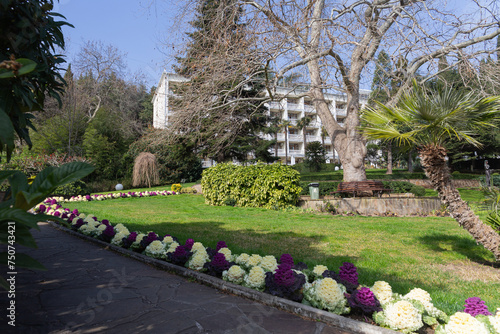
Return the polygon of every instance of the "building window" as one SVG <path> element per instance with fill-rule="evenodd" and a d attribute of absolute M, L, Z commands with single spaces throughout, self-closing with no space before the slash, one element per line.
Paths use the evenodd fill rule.
<path fill-rule="evenodd" d="M 298 129 L 296 128 L 289 128 L 289 134 L 296 135 L 294 134 L 298 134 Z"/>
<path fill-rule="evenodd" d="M 289 150 L 292 151 L 294 150 L 297 151 L 299 150 L 299 144 L 293 143 L 295 144 L 290 143 L 289 146 Z"/>
<path fill-rule="evenodd" d="M 296 114 L 290 114 L 288 116 L 290 121 L 291 120 L 296 120 L 298 119 L 298 115 Z"/>

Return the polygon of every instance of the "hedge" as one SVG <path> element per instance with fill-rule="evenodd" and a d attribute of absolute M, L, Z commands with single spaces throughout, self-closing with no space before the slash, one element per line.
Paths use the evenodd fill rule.
<path fill-rule="evenodd" d="M 425 187 L 415 185 L 409 182 L 403 181 L 388 181 L 382 181 L 385 188 L 392 189 L 392 193 L 412 193 L 416 196 L 425 196 Z M 332 195 L 332 192 L 336 191 L 340 182 L 319 182 L 319 196 L 325 196 Z M 302 188 L 302 191 L 300 195 L 309 195 L 309 182 L 303 181 L 299 183 Z"/>
<path fill-rule="evenodd" d="M 201 186 L 207 204 L 219 206 L 224 205 L 234 205 L 242 207 L 282 208 L 295 205 L 297 203 L 301 189 L 299 184 L 300 174 L 289 166 L 282 165 L 279 163 L 269 165 L 261 163 L 255 165 L 245 166 L 240 166 L 229 163 L 221 163 L 204 171 L 202 177 Z"/>

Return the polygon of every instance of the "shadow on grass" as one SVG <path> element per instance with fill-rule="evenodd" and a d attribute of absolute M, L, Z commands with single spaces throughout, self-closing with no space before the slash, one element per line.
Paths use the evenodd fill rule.
<path fill-rule="evenodd" d="M 182 244 L 188 237 L 201 242 L 204 246 L 214 248 L 219 240 L 224 240 L 234 254 L 247 253 L 251 254 L 272 255 L 278 258 L 284 253 L 290 253 L 296 262 L 303 261 L 312 269 L 316 264 L 324 264 L 331 270 L 338 272 L 339 267 L 345 262 L 351 262 L 358 267 L 360 284 L 371 285 L 378 280 L 388 281 L 396 292 L 404 294 L 413 288 L 418 287 L 428 291 L 431 295 L 439 291 L 448 290 L 448 282 L 442 281 L 438 283 L 427 283 L 424 277 L 411 278 L 388 274 L 383 268 L 377 269 L 369 268 L 359 264 L 360 258 L 349 256 L 337 256 L 325 254 L 314 246 L 326 239 L 321 233 L 309 235 L 305 235 L 292 232 L 257 232 L 251 229 L 228 230 L 225 224 L 215 221 L 199 223 L 179 223 L 165 222 L 147 226 L 162 236 L 168 234 L 176 236 Z M 454 243 L 459 242 L 461 251 L 465 251 L 464 248 L 471 245 L 471 241 L 464 238 L 448 239 L 448 242 Z M 432 247 L 439 251 L 439 244 L 447 236 L 443 235 L 426 242 Z M 129 229 L 143 230 L 145 226 L 138 224 L 128 224 Z M 481 257 L 472 251 L 468 251 L 467 256 L 478 259 Z"/>
<path fill-rule="evenodd" d="M 435 234 L 418 237 L 422 245 L 435 252 L 439 252 L 439 253 L 452 251 L 461 254 L 470 260 L 479 264 L 490 266 L 494 268 L 500 268 L 500 263 L 484 260 L 491 255 L 491 253 L 472 239 L 464 236 L 453 235 L 449 235 L 441 233 Z M 478 249 L 477 245 L 482 247 Z"/>

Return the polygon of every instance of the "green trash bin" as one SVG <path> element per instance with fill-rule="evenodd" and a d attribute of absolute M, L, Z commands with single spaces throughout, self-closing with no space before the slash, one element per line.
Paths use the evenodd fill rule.
<path fill-rule="evenodd" d="M 309 190 L 311 199 L 319 199 L 319 183 L 310 183 L 309 186 Z"/>

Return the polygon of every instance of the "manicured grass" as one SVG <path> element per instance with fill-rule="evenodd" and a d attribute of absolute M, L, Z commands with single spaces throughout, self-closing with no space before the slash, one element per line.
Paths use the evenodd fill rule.
<path fill-rule="evenodd" d="M 214 207 L 205 205 L 203 197 L 197 194 L 162 197 L 117 199 L 99 202 L 65 203 L 66 207 L 97 216 L 100 219 L 108 219 L 113 223 L 123 223 L 132 231 L 154 231 L 160 235 L 169 234 L 177 236 L 183 243 L 188 237 L 214 248 L 218 240 L 224 240 L 235 254 L 244 252 L 278 256 L 284 253 L 290 253 L 296 261 L 304 261 L 310 266 L 321 264 L 327 265 L 329 269 L 336 270 L 346 261 L 353 262 L 358 268 L 360 282 L 370 286 L 377 280 L 384 280 L 390 283 L 395 292 L 404 293 L 417 286 L 430 292 L 436 306 L 449 313 L 462 310 L 466 298 L 476 296 L 485 300 L 491 312 L 500 306 L 500 269 L 491 265 L 492 255 L 479 245 L 450 218 L 434 217 L 403 218 L 391 217 L 334 216 L 309 213 L 277 211 L 256 208 Z"/>

